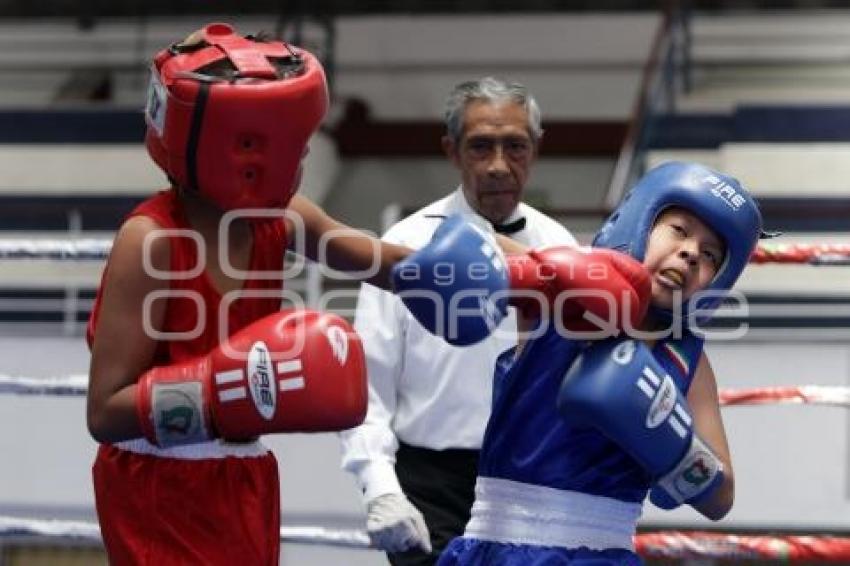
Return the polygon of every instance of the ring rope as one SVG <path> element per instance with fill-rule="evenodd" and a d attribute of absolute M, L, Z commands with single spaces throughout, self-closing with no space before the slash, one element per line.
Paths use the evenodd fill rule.
<path fill-rule="evenodd" d="M 102 542 L 99 526 L 96 522 L 49 519 L 35 519 L 0 516 L 0 539 L 5 538 L 30 536 L 59 538 L 98 543 Z M 364 531 L 332 529 L 314 526 L 293 526 L 280 528 L 281 542 L 325 545 L 352 548 L 370 548 L 369 536 Z"/>
<path fill-rule="evenodd" d="M 790 535 L 734 535 L 704 532 L 677 532 L 644 533 L 635 537 L 636 552 L 646 558 L 673 558 L 677 559 L 698 558 L 737 559 L 743 560 L 764 559 L 788 562 L 816 560 L 820 563 L 846 563 L 850 558 L 850 537 Z"/>
<path fill-rule="evenodd" d="M 817 560 L 824 562 L 845 562 L 850 559 L 850 537 L 794 535 L 736 535 L 719 533 L 670 531 L 654 533 L 641 533 L 634 537 L 636 551 L 645 558 L 668 558 L 768 559 L 788 561 Z M 33 519 L 0 516 L 0 539 L 27 536 L 50 537 L 100 543 L 102 539 L 97 522 Z M 285 526 L 280 528 L 280 540 L 284 543 L 311 544 L 363 549 L 372 548 L 367 533 L 360 530 L 345 530 L 311 526 Z"/>
<path fill-rule="evenodd" d="M 81 239 L 77 240 L 45 239 L 16 239 L 0 239 L 0 259 L 42 259 L 65 260 L 102 260 L 108 257 L 113 244 L 111 239 Z M 757 264 L 774 263 L 826 265 L 850 265 L 850 244 L 761 244 L 751 257 L 750 261 Z"/>
<path fill-rule="evenodd" d="M 87 394 L 88 384 L 88 375 L 80 374 L 65 376 L 57 376 L 41 378 L 22 376 L 13 376 L 0 374 L 0 393 L 29 395 L 81 396 Z"/>
<path fill-rule="evenodd" d="M 828 265 L 850 265 L 850 244 L 764 244 L 759 246 L 750 258 L 750 262 L 759 264 L 770 263 Z"/>
<path fill-rule="evenodd" d="M 48 239 L 0 239 L 0 259 L 41 259 L 86 261 L 91 260 L 102 260 L 107 258 L 112 247 L 113 241 L 109 239 L 90 239 L 70 240 Z"/>
<path fill-rule="evenodd" d="M 802 386 L 785 386 L 739 389 L 723 389 L 719 391 L 721 405 L 753 405 L 776 404 L 808 404 L 850 407 L 850 387 L 839 386 L 804 385 Z"/>
<path fill-rule="evenodd" d="M 842 386 L 804 385 L 800 386 L 767 387 L 734 389 L 723 389 L 719 391 L 721 405 L 807 404 L 812 405 L 827 405 L 845 407 L 850 407 L 850 387 Z M 74 396 L 81 396 L 86 394 L 88 386 L 88 376 L 83 374 L 47 377 L 43 378 L 5 375 L 0 374 L 0 394 Z"/>

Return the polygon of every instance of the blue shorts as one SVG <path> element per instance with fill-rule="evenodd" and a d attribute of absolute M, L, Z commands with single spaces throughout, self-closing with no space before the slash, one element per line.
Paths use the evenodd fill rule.
<path fill-rule="evenodd" d="M 498 566 L 554 566 L 559 565 L 582 566 L 642 566 L 642 561 L 634 552 L 624 549 L 615 548 L 603 550 L 591 550 L 585 547 L 570 549 L 571 548 L 502 543 L 463 537 L 457 537 L 451 541 L 449 545 L 442 553 L 437 566 L 456 566 L 475 565 Z"/>

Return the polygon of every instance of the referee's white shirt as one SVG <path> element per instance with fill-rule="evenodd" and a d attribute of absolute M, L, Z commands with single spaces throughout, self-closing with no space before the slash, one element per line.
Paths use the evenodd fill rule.
<path fill-rule="evenodd" d="M 394 469 L 395 456 L 399 440 L 410 445 L 438 450 L 449 448 L 479 449 L 490 412 L 494 366 L 497 355 L 516 344 L 516 321 L 513 311 L 501 324 L 494 336 L 470 347 L 455 347 L 432 335 L 415 321 L 397 297 L 368 284 L 362 284 L 358 300 L 355 326 L 363 341 L 366 355 L 369 385 L 369 402 L 367 415 L 362 426 L 341 433 L 343 468 L 355 475 L 367 501 L 382 494 L 401 491 Z M 425 207 L 391 227 L 382 240 L 418 249 L 424 246 L 445 216 L 457 212 L 475 215 L 459 187 L 455 192 Z M 525 228 L 510 237 L 528 246 L 576 245 L 576 240 L 562 225 L 522 202 L 506 222 L 526 218 Z"/>

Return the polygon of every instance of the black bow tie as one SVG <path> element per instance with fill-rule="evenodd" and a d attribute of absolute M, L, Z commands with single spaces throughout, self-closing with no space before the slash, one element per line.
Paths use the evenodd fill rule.
<path fill-rule="evenodd" d="M 515 221 L 503 224 L 499 224 L 491 223 L 495 231 L 500 234 L 510 235 L 520 231 L 524 229 L 526 225 L 526 217 L 521 217 Z"/>

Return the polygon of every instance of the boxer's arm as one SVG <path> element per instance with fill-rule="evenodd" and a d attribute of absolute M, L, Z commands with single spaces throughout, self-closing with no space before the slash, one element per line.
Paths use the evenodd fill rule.
<path fill-rule="evenodd" d="M 531 248 L 512 239 L 502 234 L 494 234 L 496 241 L 506 255 L 521 254 L 527 253 Z"/>
<path fill-rule="evenodd" d="M 724 482 L 710 497 L 694 506 L 701 513 L 709 519 L 718 520 L 725 516 L 731 508 L 734 500 L 734 478 L 729 447 L 721 415 L 716 380 L 713 370 L 705 353 L 700 358 L 687 398 L 694 418 L 696 431 L 713 450 L 724 466 Z"/>
<path fill-rule="evenodd" d="M 143 310 L 144 298 L 155 291 L 167 288 L 167 281 L 156 279 L 146 272 L 143 263 L 143 242 L 146 235 L 159 227 L 147 217 L 134 217 L 123 225 L 115 239 L 103 285 L 101 304 L 92 350 L 87 401 L 87 424 L 91 435 L 99 442 L 114 442 L 140 437 L 142 433 L 136 411 L 136 383 L 138 376 L 151 367 L 157 342 L 144 331 Z M 155 238 L 150 247 L 150 261 L 157 270 L 169 270 L 170 250 L 167 238 Z M 161 328 L 167 300 L 152 302 L 150 317 L 151 327 Z"/>
<path fill-rule="evenodd" d="M 407 247 L 383 241 L 369 234 L 346 225 L 332 218 L 313 202 L 301 195 L 295 195 L 289 205 L 289 210 L 300 218 L 304 228 L 304 237 L 303 248 L 308 258 L 320 262 L 336 270 L 346 272 L 373 272 L 368 276 L 360 279 L 385 290 L 391 290 L 390 275 L 392 266 L 409 255 L 413 250 Z M 524 253 L 528 247 L 502 235 L 496 235 L 497 242 L 506 253 Z M 287 223 L 287 234 L 297 234 L 298 230 L 290 219 Z M 297 251 L 301 248 L 291 241 L 289 247 Z"/>
<path fill-rule="evenodd" d="M 322 209 L 305 197 L 297 195 L 290 202 L 289 209 L 299 217 L 303 223 L 305 241 L 301 244 L 307 257 L 320 262 L 335 270 L 346 272 L 358 272 L 366 274 L 361 280 L 386 290 L 391 289 L 390 274 L 392 266 L 410 254 L 412 250 L 404 246 L 384 242 L 365 232 L 350 227 L 329 216 Z M 297 233 L 292 222 L 288 222 L 287 229 L 290 234 Z M 299 246 L 290 241 L 290 247 L 299 251 Z"/>

